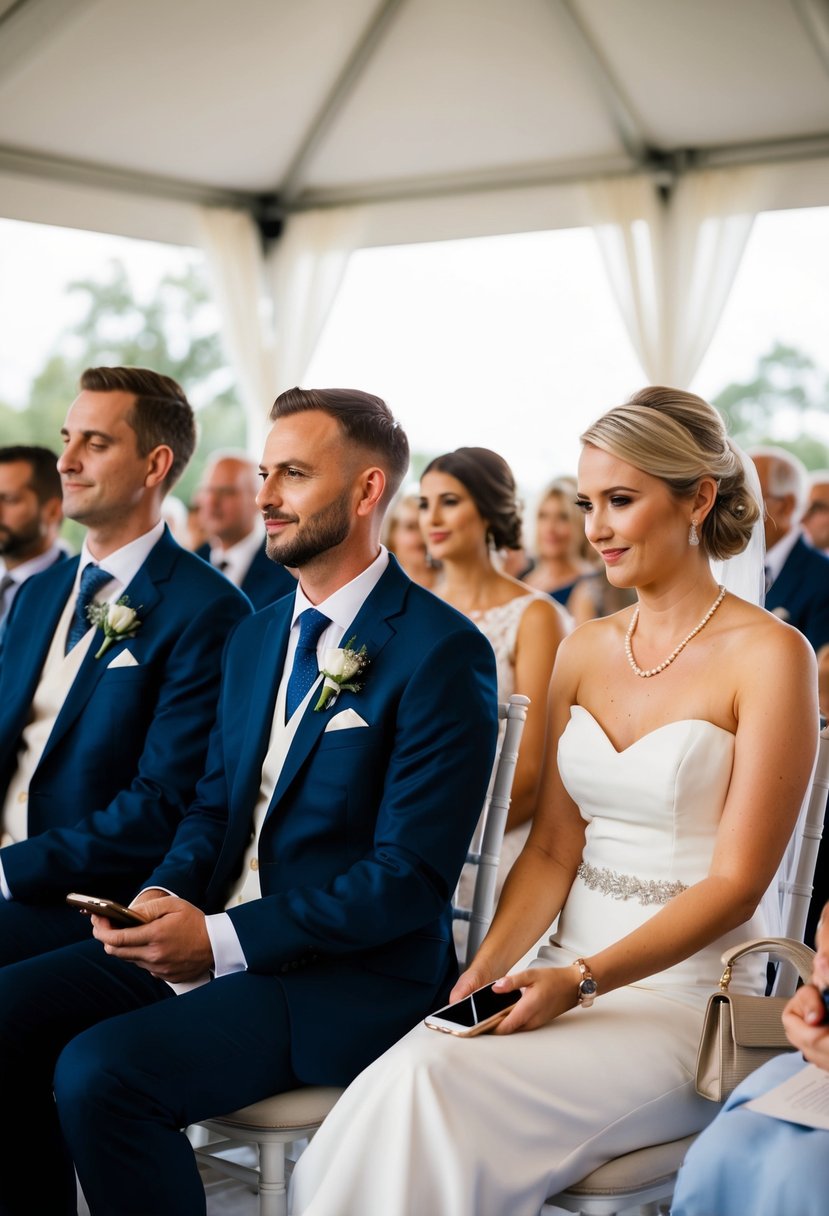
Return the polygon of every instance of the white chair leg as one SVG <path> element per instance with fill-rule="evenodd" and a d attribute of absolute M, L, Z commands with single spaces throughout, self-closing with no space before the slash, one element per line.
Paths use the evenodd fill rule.
<path fill-rule="evenodd" d="M 259 1150 L 259 1216 L 287 1216 L 287 1193 L 285 1181 L 285 1153 L 284 1144 L 279 1142 L 260 1143 Z"/>

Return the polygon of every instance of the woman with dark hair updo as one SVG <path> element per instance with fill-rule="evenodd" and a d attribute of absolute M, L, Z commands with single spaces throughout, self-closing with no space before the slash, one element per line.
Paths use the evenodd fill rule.
<path fill-rule="evenodd" d="M 531 701 L 518 758 L 506 832 L 503 841 L 496 896 L 526 839 L 535 807 L 547 728 L 547 694 L 557 647 L 569 626 L 568 618 L 552 601 L 498 570 L 493 561 L 494 551 L 521 547 L 521 519 L 514 476 L 504 458 L 485 448 L 463 447 L 432 460 L 421 476 L 420 525 L 431 558 L 440 562 L 443 576 L 435 591 L 475 623 L 491 642 L 496 656 L 499 700 L 506 701 L 513 692 L 528 696 Z M 472 876 L 465 869 L 460 886 L 460 903 L 467 907 L 471 899 Z M 462 938 L 465 925 L 456 924 L 456 937 Z"/>
<path fill-rule="evenodd" d="M 788 844 L 808 786 L 817 746 L 816 660 L 800 633 L 730 590 L 733 573 L 746 593 L 762 584 L 762 520 L 755 471 L 727 439 L 718 412 L 695 395 L 667 388 L 647 388 L 603 416 L 583 434 L 577 491 L 588 535 L 614 586 L 637 588 L 637 605 L 579 627 L 561 643 L 551 687 L 551 728 L 531 835 L 507 880 L 490 931 L 451 995 L 454 1001 L 485 985 L 520 996 L 493 1033 L 463 1040 L 419 1025 L 355 1080 L 304 1154 L 295 1173 L 294 1216 L 408 1216 L 537 1216 L 544 1202 L 611 1158 L 701 1130 L 718 1108 L 695 1094 L 693 1078 L 704 1007 L 721 974 L 721 951 L 737 942 L 778 933 Z M 756 954 L 736 968 L 731 988 L 761 995 L 765 988 L 765 962 Z M 557 928 L 529 967 L 507 974 L 556 916 Z"/>

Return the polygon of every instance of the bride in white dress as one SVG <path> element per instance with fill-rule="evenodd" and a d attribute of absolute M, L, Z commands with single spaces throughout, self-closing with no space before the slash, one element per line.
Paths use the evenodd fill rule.
<path fill-rule="evenodd" d="M 774 879 L 801 804 L 815 755 L 817 710 L 814 656 L 800 634 L 759 608 L 719 589 L 708 562 L 744 551 L 760 511 L 717 413 L 697 396 L 651 387 L 607 414 L 585 433 L 578 485 L 587 532 L 614 585 L 637 587 L 638 607 L 584 625 L 561 644 L 551 689 L 552 733 L 533 830 L 508 879 L 490 933 L 453 992 L 453 1000 L 488 982 L 524 993 L 495 1033 L 463 1040 L 418 1027 L 356 1078 L 301 1159 L 294 1177 L 293 1216 L 537 1216 L 545 1199 L 621 1152 L 695 1132 L 711 1119 L 717 1108 L 694 1095 L 693 1071 L 704 1003 L 720 976 L 719 956 L 726 943 L 774 930 Z M 505 975 L 561 910 L 559 929 L 528 970 Z M 741 991 L 763 992 L 765 971 L 759 962 L 734 974 Z"/>

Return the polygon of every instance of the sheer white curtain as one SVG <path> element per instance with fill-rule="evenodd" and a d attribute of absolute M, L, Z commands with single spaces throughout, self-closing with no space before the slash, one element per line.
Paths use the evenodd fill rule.
<path fill-rule="evenodd" d="M 258 455 L 266 428 L 268 409 L 279 391 L 301 382 L 343 279 L 351 253 L 359 244 L 364 231 L 364 213 L 357 208 L 307 212 L 288 218 L 282 236 L 267 257 L 263 254 L 258 228 L 249 213 L 227 209 L 202 208 L 199 215 L 199 236 L 206 255 L 221 316 L 223 338 L 238 382 L 248 424 L 248 448 Z"/>
<path fill-rule="evenodd" d="M 302 381 L 345 274 L 350 256 L 362 241 L 365 229 L 365 215 L 361 208 L 338 208 L 305 212 L 289 217 L 281 237 L 268 258 L 268 279 L 273 300 L 276 338 L 275 373 L 276 391 L 280 392 Z"/>
<path fill-rule="evenodd" d="M 748 167 L 687 173 L 678 179 L 666 200 L 648 177 L 609 179 L 590 185 L 589 194 L 595 230 L 613 292 L 640 361 L 650 381 L 688 387 L 713 336 L 741 261 L 756 212 L 761 208 L 766 176 L 763 171 Z"/>
<path fill-rule="evenodd" d="M 258 228 L 248 212 L 216 208 L 201 208 L 199 215 L 199 235 L 207 260 L 221 319 L 222 336 L 236 377 L 247 421 L 247 445 L 251 452 L 259 456 L 269 407 L 275 397 L 274 342 L 265 297 L 265 267 Z"/>

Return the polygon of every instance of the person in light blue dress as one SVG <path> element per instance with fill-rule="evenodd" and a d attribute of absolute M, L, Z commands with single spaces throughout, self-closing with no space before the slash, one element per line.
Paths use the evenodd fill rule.
<path fill-rule="evenodd" d="M 750 1075 L 732 1094 L 719 1114 L 693 1145 L 679 1175 L 671 1216 L 824 1216 L 829 1209 L 829 1131 L 771 1117 L 747 1108 L 747 1104 L 801 1072 L 811 1063 L 829 1073 L 829 1022 L 824 1020 L 824 1007 L 820 991 L 829 985 L 829 904 L 825 905 L 818 929 L 816 955 L 811 983 L 802 987 L 786 1006 L 783 1017 L 788 1038 L 797 1051 L 780 1055 Z"/>

